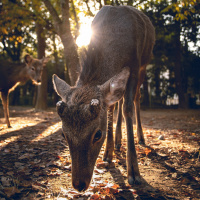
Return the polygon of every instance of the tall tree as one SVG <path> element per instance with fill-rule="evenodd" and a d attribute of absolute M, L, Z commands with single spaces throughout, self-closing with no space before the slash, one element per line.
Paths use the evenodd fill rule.
<path fill-rule="evenodd" d="M 69 4 L 69 0 L 60 0 L 60 7 L 61 17 L 59 17 L 59 13 L 55 8 L 50 1 L 51 0 L 42 0 L 52 16 L 53 22 L 54 27 L 57 33 L 60 37 L 64 47 L 64 52 L 66 60 L 67 67 L 69 71 L 70 80 L 66 80 L 67 82 L 71 82 L 71 85 L 74 85 L 78 77 L 78 75 L 80 71 L 80 66 L 77 49 L 77 46 L 71 31 L 70 20 Z"/>
<path fill-rule="evenodd" d="M 6 54 L 13 61 L 19 61 L 22 53 L 27 44 L 31 41 L 30 33 L 30 29 L 29 29 L 32 19 L 31 20 L 32 15 L 24 6 L 21 1 L 16 1 L 2 0 L 0 4 L 0 41 L 3 47 L 4 56 Z"/>
<path fill-rule="evenodd" d="M 172 60 L 174 61 L 174 69 L 175 77 L 176 91 L 179 97 L 179 107 L 182 108 L 187 108 L 188 106 L 186 97 L 187 91 L 184 86 L 185 78 L 186 74 L 184 74 L 184 61 L 183 63 L 184 58 L 183 41 L 185 41 L 186 45 L 190 41 L 197 43 L 198 28 L 200 20 L 199 21 L 200 17 L 199 4 L 196 0 L 186 0 L 180 1 L 176 0 L 172 0 L 172 3 L 167 6 L 162 12 L 167 15 L 171 15 L 172 19 L 170 24 L 169 25 L 170 28 L 173 33 L 171 40 L 173 47 L 174 47 Z"/>
<path fill-rule="evenodd" d="M 47 73 L 47 69 L 46 65 L 43 69 L 41 85 L 40 84 L 37 88 L 37 95 L 35 109 L 38 110 L 43 110 L 47 109 L 47 88 L 48 78 Z M 38 22 L 36 22 L 36 26 L 37 40 L 37 50 L 38 58 L 41 59 L 44 57 L 45 57 L 45 46 L 46 48 L 45 36 L 43 26 Z"/>
<path fill-rule="evenodd" d="M 191 40 L 194 44 L 197 42 L 198 38 L 197 39 L 198 32 L 200 12 L 200 4 L 195 0 L 185 0 L 179 1 L 175 0 L 171 1 L 163 0 L 159 1 L 155 0 L 150 0 L 152 1 L 140 2 L 137 6 L 140 8 L 150 17 L 155 27 L 156 31 L 156 43 L 154 49 L 154 61 L 153 59 L 154 66 L 152 72 L 153 78 L 156 73 L 158 78 L 166 69 L 169 71 L 170 77 L 173 77 L 175 85 L 176 91 L 179 97 L 179 108 L 187 108 L 187 98 L 186 100 L 187 89 L 186 84 L 187 86 L 186 78 L 187 76 L 185 68 L 185 61 L 184 42 L 186 47 Z M 160 81 L 160 85 L 168 84 L 168 87 L 163 87 L 169 89 L 169 92 L 165 90 L 165 95 L 170 94 L 173 96 L 174 92 L 174 87 L 173 80 L 168 80 L 168 83 L 166 81 L 164 76 Z M 153 79 L 155 84 L 154 86 L 158 89 L 159 85 L 156 86 L 157 79 Z"/>

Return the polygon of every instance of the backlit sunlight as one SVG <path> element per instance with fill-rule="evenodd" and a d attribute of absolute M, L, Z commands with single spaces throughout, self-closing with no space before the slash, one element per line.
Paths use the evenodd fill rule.
<path fill-rule="evenodd" d="M 91 22 L 88 21 L 88 22 L 81 25 L 80 30 L 80 34 L 77 39 L 76 42 L 76 44 L 79 46 L 77 47 L 87 46 L 89 44 L 92 33 L 91 26 Z"/>

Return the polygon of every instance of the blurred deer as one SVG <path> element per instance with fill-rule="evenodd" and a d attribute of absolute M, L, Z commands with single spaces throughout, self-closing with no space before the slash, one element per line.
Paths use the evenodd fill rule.
<path fill-rule="evenodd" d="M 95 163 L 107 134 L 107 142 L 104 154 L 104 160 L 110 162 L 112 161 L 114 147 L 113 134 L 113 116 L 114 104 L 124 98 L 123 109 L 123 114 L 125 118 L 127 133 L 127 162 L 128 180 L 129 184 L 140 184 L 141 181 L 134 142 L 133 127 L 133 114 L 135 105 L 138 133 L 140 143 L 145 143 L 140 120 L 140 87 L 143 81 L 145 74 L 146 66 L 149 62 L 152 55 L 152 51 L 155 41 L 155 36 L 154 27 L 147 16 L 133 7 L 125 6 L 111 7 L 113 6 L 104 6 L 95 17 L 92 23 L 92 29 L 93 33 L 86 55 L 79 78 L 75 86 L 71 87 L 64 81 L 53 74 L 53 82 L 55 90 L 62 100 L 57 103 L 57 111 L 62 121 L 62 127 L 64 135 L 68 143 L 72 160 L 72 181 L 73 187 L 79 191 L 84 191 L 89 187 Z M 121 144 L 121 137 L 119 133 L 118 137 L 116 134 L 115 146 L 119 148 Z"/>
<path fill-rule="evenodd" d="M 0 65 L 0 92 L 2 100 L 4 112 L 5 120 L 6 118 L 6 123 L 8 128 L 11 127 L 9 119 L 9 93 L 15 89 L 20 82 L 24 83 L 30 79 L 31 79 L 34 84 L 37 85 L 41 83 L 41 77 L 43 69 L 43 68 L 46 64 L 48 62 L 48 58 L 39 59 L 35 59 L 30 56 L 31 55 L 27 55 L 24 57 L 25 63 L 12 63 L 5 61 L 1 62 Z"/>

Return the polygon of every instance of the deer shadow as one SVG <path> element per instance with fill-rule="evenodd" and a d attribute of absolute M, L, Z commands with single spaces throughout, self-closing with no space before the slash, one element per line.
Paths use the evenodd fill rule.
<path fill-rule="evenodd" d="M 152 186 L 142 177 L 141 178 L 141 184 L 139 185 L 132 185 L 134 186 L 128 185 L 128 187 L 126 183 L 127 177 L 125 177 L 119 169 L 115 166 L 116 167 L 108 168 L 108 170 L 113 178 L 114 182 L 120 186 L 120 189 L 122 189 L 119 193 L 115 194 L 116 199 L 118 200 L 125 199 L 129 200 L 133 199 L 148 200 L 157 200 L 176 199 L 174 198 L 166 197 L 166 195 L 161 191 L 157 189 Z M 126 160 L 124 157 L 124 152 L 115 151 L 115 155 L 116 154 L 121 166 L 126 170 Z M 123 153 L 123 157 L 122 155 Z"/>

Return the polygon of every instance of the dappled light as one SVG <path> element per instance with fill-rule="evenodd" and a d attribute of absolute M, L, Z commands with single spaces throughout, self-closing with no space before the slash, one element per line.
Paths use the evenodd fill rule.
<path fill-rule="evenodd" d="M 20 138 L 20 134 L 19 136 L 11 136 L 11 137 L 4 140 L 4 142 L 1 142 L 0 145 L 0 149 L 5 148 L 7 144 L 8 144 L 12 142 L 16 142 L 15 141 Z M 9 150 L 6 151 L 9 152 Z M 1 133 L 0 135 L 2 135 Z"/>
<path fill-rule="evenodd" d="M 51 126 L 50 126 L 45 130 L 41 133 L 35 138 L 30 142 L 33 143 L 40 140 L 45 140 L 45 138 L 52 134 L 53 134 L 60 129 L 61 123 L 59 122 L 55 124 Z"/>
<path fill-rule="evenodd" d="M 195 200 L 200 199 L 200 78 L 200 48 L 200 7 L 199 0 L 168 1 L 164 0 L 133 1 L 93 0 L 78 1 L 52 0 L 33 0 L 29 1 L 4 0 L 0 2 L 0 200 L 136 200 Z"/>
<path fill-rule="evenodd" d="M 192 196 L 197 197 L 196 191 L 199 187 L 198 180 L 199 182 L 198 172 L 200 132 L 199 128 L 200 118 L 198 111 L 190 110 L 186 111 L 180 110 L 147 110 L 141 112 L 141 117 L 143 124 L 143 128 L 146 145 L 142 146 L 137 144 L 136 127 L 134 123 L 134 128 L 136 147 L 140 172 L 144 182 L 143 187 L 139 186 L 132 186 L 127 183 L 126 154 L 126 146 L 127 140 L 125 123 L 122 126 L 122 145 L 119 152 L 115 150 L 112 163 L 104 162 L 102 159 L 105 148 L 105 143 L 102 147 L 96 163 L 92 180 L 88 190 L 84 193 L 80 193 L 74 190 L 71 184 L 71 160 L 67 143 L 61 133 L 61 125 L 59 118 L 54 109 L 49 111 L 40 113 L 36 112 L 30 112 L 29 108 L 18 107 L 19 112 L 16 120 L 11 119 L 14 128 L 9 129 L 3 128 L 0 132 L 0 139 L 1 161 L 0 171 L 2 176 L 1 183 L 5 189 L 3 193 L 7 196 L 17 197 L 16 196 L 24 197 L 28 199 L 32 197 L 36 199 L 40 197 L 51 199 L 59 197 L 72 199 L 77 198 L 102 198 L 121 199 L 119 198 L 132 199 L 142 197 L 149 199 L 153 197 L 156 199 L 165 199 L 169 197 L 176 197 L 177 195 L 181 198 Z M 21 127 L 19 122 L 26 121 L 26 126 Z M 15 115 L 15 108 L 11 107 L 11 115 Z M 114 133 L 116 124 L 116 114 L 115 112 L 114 129 Z M 185 186 L 190 185 L 190 190 Z M 1 116 L 0 120 L 4 119 Z"/>

